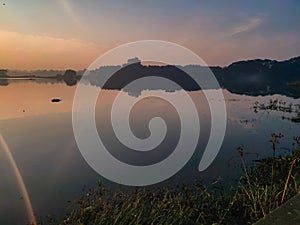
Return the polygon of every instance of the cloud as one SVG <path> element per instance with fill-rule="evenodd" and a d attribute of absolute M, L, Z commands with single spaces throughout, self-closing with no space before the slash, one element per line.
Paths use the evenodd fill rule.
<path fill-rule="evenodd" d="M 262 24 L 262 19 L 260 18 L 251 18 L 247 23 L 239 25 L 233 28 L 232 33 L 231 31 L 231 36 L 233 35 L 240 34 L 240 33 L 252 30 L 258 27 Z"/>
<path fill-rule="evenodd" d="M 239 24 L 235 26 L 220 32 L 217 34 L 215 39 L 211 39 L 211 45 L 213 45 L 217 42 L 222 42 L 226 40 L 228 41 L 229 40 L 234 36 L 242 33 L 247 32 L 256 28 L 260 26 L 263 22 L 264 21 L 260 18 L 256 17 L 250 19 L 246 22 L 242 24 Z"/>
<path fill-rule="evenodd" d="M 76 39 L 69 39 L 38 35 L 33 35 L 7 31 L 3 30 L 0 30 L 0 67 L 15 69 L 31 69 L 54 68 L 60 69 L 71 68 L 77 69 L 78 68 L 85 68 L 97 57 L 104 51 L 104 46 L 100 46 L 93 43 L 83 41 Z"/>

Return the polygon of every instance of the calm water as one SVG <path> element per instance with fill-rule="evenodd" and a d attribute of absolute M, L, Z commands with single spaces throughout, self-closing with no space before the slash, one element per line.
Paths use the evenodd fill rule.
<path fill-rule="evenodd" d="M 62 215 L 69 205 L 66 201 L 73 200 L 81 195 L 83 187 L 93 187 L 100 180 L 108 186 L 113 185 L 93 171 L 82 157 L 76 145 L 72 127 L 72 104 L 76 86 L 67 86 L 62 83 L 38 83 L 31 81 L 15 81 L 6 86 L 0 86 L 0 131 L 7 143 L 25 182 L 37 219 L 42 218 L 48 214 Z M 197 167 L 208 138 L 210 119 L 207 103 L 201 91 L 197 91 L 189 93 L 196 104 L 199 114 L 201 126 L 201 133 L 196 152 L 189 163 L 176 175 L 160 185 L 169 185 L 190 182 L 196 179 L 203 179 L 208 182 L 217 178 L 230 179 L 240 172 L 239 161 L 236 151 L 237 146 L 244 144 L 247 162 L 252 160 L 272 154 L 270 143 L 271 133 L 280 132 L 286 136 L 280 141 L 280 147 L 291 147 L 292 137 L 299 135 L 300 126 L 287 120 L 281 120 L 282 112 L 254 113 L 252 107 L 255 101 L 264 102 L 277 98 L 297 104 L 299 100 L 278 95 L 262 97 L 243 96 L 230 93 L 226 90 L 222 90 L 226 99 L 210 99 L 214 101 L 226 101 L 228 117 L 227 131 L 223 145 L 216 159 L 210 167 L 202 173 L 198 172 Z M 113 98 L 119 91 L 107 90 L 99 97 L 96 108 L 96 121 L 99 134 L 111 149 L 114 156 L 132 164 L 142 165 L 156 162 L 168 156 L 176 143 L 180 126 L 176 112 L 167 102 L 153 98 L 147 98 L 145 104 L 140 104 L 133 108 L 131 120 L 132 130 L 137 136 L 144 138 L 150 135 L 146 125 L 152 117 L 158 115 L 165 118 L 168 128 L 168 134 L 164 143 L 161 148 L 146 157 L 124 148 L 113 135 L 109 121 L 109 114 L 107 110 L 112 102 Z M 14 173 L 6 155 L 0 148 L 0 224 L 24 224 L 27 220 L 25 204 Z M 180 97 L 182 91 L 176 91 L 167 94 Z M 51 98 L 62 98 L 61 103 L 52 103 Z M 154 92 L 158 93 L 164 91 L 142 91 L 141 96 Z M 125 92 L 121 92 L 127 99 L 136 97 Z M 121 108 L 127 106 L 125 101 Z"/>

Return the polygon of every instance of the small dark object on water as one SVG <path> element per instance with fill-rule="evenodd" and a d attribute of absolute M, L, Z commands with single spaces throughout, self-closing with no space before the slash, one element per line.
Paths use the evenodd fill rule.
<path fill-rule="evenodd" d="M 55 98 L 50 101 L 55 102 L 60 102 L 61 100 L 62 99 Z"/>
<path fill-rule="evenodd" d="M 298 116 L 291 118 L 291 121 L 296 123 L 300 123 L 300 117 Z"/>

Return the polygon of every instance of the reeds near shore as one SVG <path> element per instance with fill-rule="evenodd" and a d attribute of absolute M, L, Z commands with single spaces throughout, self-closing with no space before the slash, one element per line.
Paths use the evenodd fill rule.
<path fill-rule="evenodd" d="M 105 188 L 100 184 L 94 189 L 87 192 L 78 202 L 74 209 L 67 215 L 62 220 L 58 220 L 51 217 L 41 224 L 105 224 L 109 225 L 118 224 L 153 224 L 157 225 L 168 224 L 232 224 L 251 224 L 263 217 L 283 203 L 300 192 L 300 157 L 299 140 L 295 138 L 292 147 L 290 155 L 262 159 L 256 164 L 250 167 L 246 165 L 244 158 L 244 151 L 243 147 L 238 147 L 237 152 L 240 158 L 243 172 L 243 175 L 239 178 L 238 185 L 226 191 L 221 188 L 215 189 L 208 189 L 204 184 L 196 184 L 185 186 L 178 188 L 156 188 L 152 189 L 136 188 L 134 192 L 122 190 L 109 190 Z"/>

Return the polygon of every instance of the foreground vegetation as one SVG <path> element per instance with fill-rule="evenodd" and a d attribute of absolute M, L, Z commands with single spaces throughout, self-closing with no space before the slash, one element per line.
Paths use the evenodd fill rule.
<path fill-rule="evenodd" d="M 229 224 L 251 224 L 264 216 L 300 191 L 300 159 L 299 138 L 295 137 L 291 148 L 290 154 L 285 156 L 265 158 L 250 167 L 246 166 L 244 158 L 245 152 L 244 148 L 241 146 L 237 148 L 237 155 L 240 156 L 243 173 L 238 182 L 238 186 L 226 191 L 220 187 L 208 189 L 205 185 L 197 184 L 172 189 L 168 188 L 162 188 L 148 189 L 138 188 L 133 192 L 121 190 L 113 191 L 106 189 L 101 185 L 93 190 L 89 190 L 80 200 L 76 208 L 67 215 L 60 221 L 49 217 L 46 224 L 105 224 L 109 225 L 118 224 Z M 273 134 L 271 139 L 273 151 L 276 151 L 276 144 L 282 135 Z"/>

